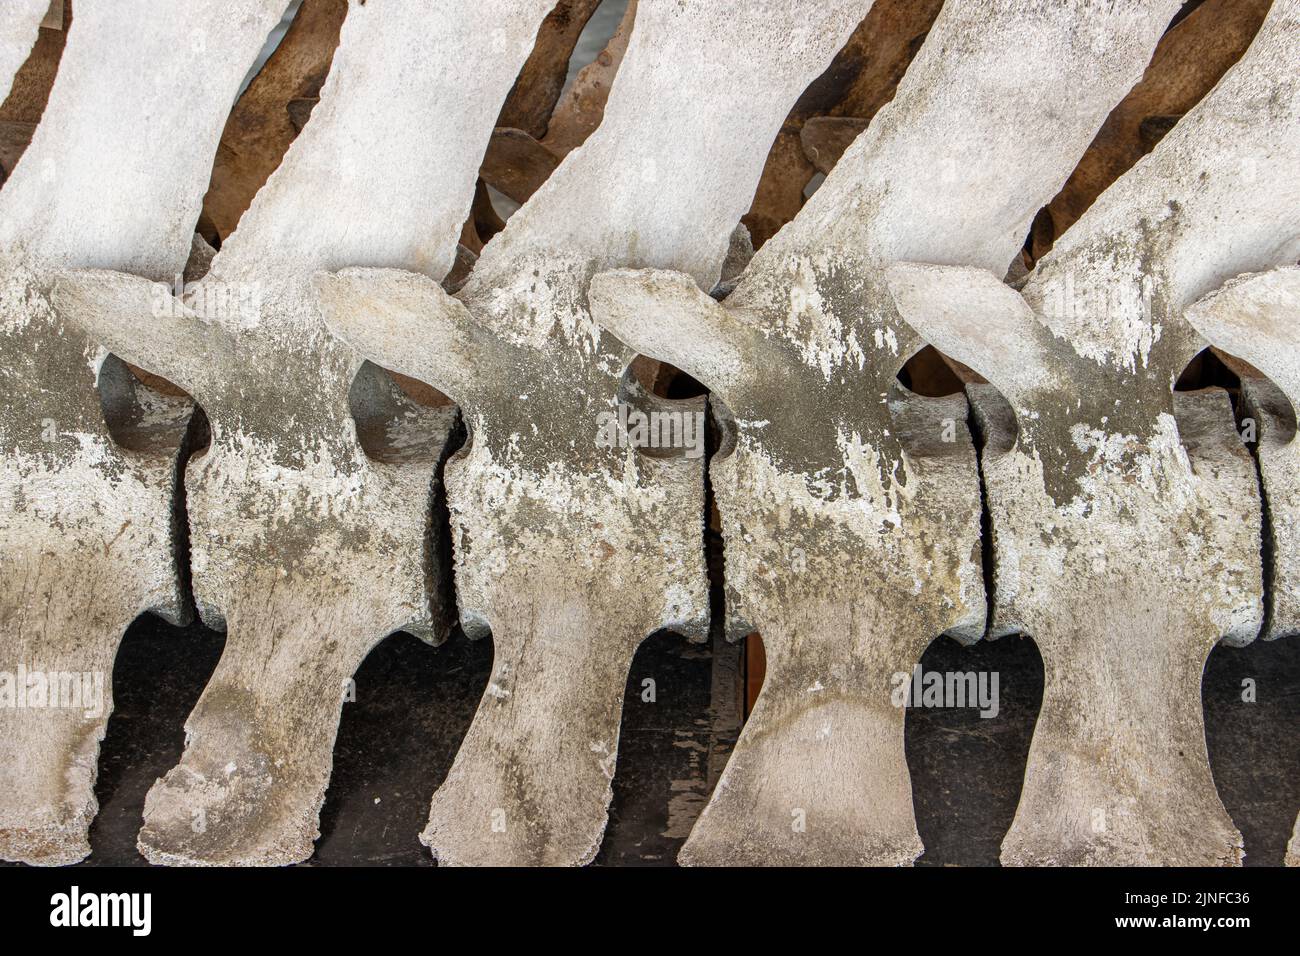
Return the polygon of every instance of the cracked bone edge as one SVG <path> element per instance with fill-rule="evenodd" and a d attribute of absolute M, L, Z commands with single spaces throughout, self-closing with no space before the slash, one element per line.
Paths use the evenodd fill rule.
<path fill-rule="evenodd" d="M 882 388 L 922 340 L 892 317 L 894 305 L 875 278 L 889 261 L 923 255 L 927 260 L 1005 270 L 1037 210 L 1055 193 L 1113 105 L 1139 77 L 1175 4 L 1117 4 L 1099 21 L 1091 4 L 949 3 L 945 6 L 894 98 L 850 148 L 796 219 L 759 250 L 725 306 L 735 322 L 754 323 L 772 347 L 795 351 L 784 363 L 818 389 L 868 374 L 879 375 Z M 768 492 L 769 445 L 784 430 L 793 444 L 802 430 L 839 419 L 887 436 L 894 425 L 847 388 L 846 409 L 818 396 L 818 420 L 789 420 L 785 385 L 779 398 L 734 410 L 743 419 L 737 452 L 711 468 L 727 541 L 729 602 L 739 599 L 769 647 L 767 681 L 754 716 L 679 860 L 690 863 L 785 862 L 910 863 L 920 851 L 903 748 L 903 713 L 889 702 L 889 671 L 908 671 L 936 632 L 984 619 L 978 555 L 979 492 L 974 453 L 968 442 L 952 455 L 909 459 L 908 500 L 928 481 L 952 512 L 904 504 L 912 522 L 926 521 L 963 569 L 947 593 L 937 588 L 925 601 L 891 601 L 883 579 L 863 593 L 863 562 L 869 579 L 915 572 L 924 562 L 921 553 L 879 554 L 883 545 L 862 527 L 869 515 L 818 500 L 809 474 L 776 469 L 779 480 L 804 488 L 796 506 L 860 537 L 865 544 L 837 562 L 815 543 L 799 542 L 834 573 L 853 573 L 818 622 L 781 589 L 798 588 L 807 573 L 774 572 L 774 586 L 762 582 L 792 538 Z M 826 690 L 837 659 L 852 649 L 875 676 L 840 681 L 850 705 L 808 696 Z M 849 611 L 906 606 L 917 608 L 833 645 Z M 953 416 L 950 398 L 944 408 L 914 400 L 897 403 L 904 429 L 926 429 L 927 415 Z M 882 341 L 833 323 L 861 308 L 864 295 Z M 814 286 L 817 267 L 871 279 L 837 294 L 834 279 Z M 671 346 L 636 328 L 638 346 L 652 354 Z M 789 813 L 796 807 L 806 810 L 805 831 L 794 832 Z M 1097 81 L 1080 93 L 1076 77 L 1085 67 Z M 706 327 L 695 331 L 702 348 L 717 348 Z M 796 285 L 809 307 L 801 314 L 791 286 Z M 850 461 L 823 459 L 827 468 L 850 468 Z M 856 370 L 851 367 L 853 347 L 864 352 Z M 605 298 L 631 293 L 602 287 Z M 811 633 L 797 643 L 788 633 Z"/>
<path fill-rule="evenodd" d="M 494 0 L 467 5 L 390 0 L 349 6 L 331 68 L 311 118 L 186 301 L 233 342 L 235 359 L 206 405 L 213 444 L 187 476 L 194 593 L 204 618 L 229 630 L 224 655 L 186 724 L 187 745 L 179 764 L 151 788 L 138 847 L 152 862 L 179 865 L 277 865 L 308 858 L 316 837 L 347 683 L 373 646 L 401 628 L 436 644 L 448 634 L 448 609 L 436 588 L 441 559 L 431 546 L 437 471 L 455 417 L 453 408 L 422 409 L 363 366 L 363 358 L 325 326 L 312 276 L 347 266 L 401 268 L 435 280 L 447 273 L 473 194 L 475 173 L 496 116 L 551 2 Z M 389 420 L 379 458 L 364 449 L 350 400 L 363 373 L 366 395 Z M 224 289 L 257 291 L 231 305 L 219 293 Z"/>
<path fill-rule="evenodd" d="M 606 822 L 626 674 L 637 644 L 659 626 L 699 634 L 707 617 L 707 590 L 700 536 L 703 512 L 703 462 L 589 445 L 599 411 L 614 408 L 633 354 L 595 329 L 585 299 L 589 276 L 602 268 L 639 264 L 680 269 L 705 289 L 717 283 L 735 226 L 752 197 L 765 150 L 795 98 L 828 62 L 870 4 L 862 0 L 836 0 L 810 19 L 805 5 L 787 1 L 734 8 L 695 0 L 680 4 L 643 3 L 599 127 L 557 170 L 487 247 L 459 296 L 478 323 L 498 337 L 511 363 L 464 412 L 475 440 L 447 469 L 461 619 L 472 630 L 492 629 L 496 658 L 492 682 L 447 779 L 434 798 L 424 838 L 441 863 L 585 863 L 595 855 Z M 361 317 L 334 314 L 331 321 L 361 323 Z"/>
<path fill-rule="evenodd" d="M 1286 441 L 1274 436 L 1283 429 L 1282 421 L 1269 410 L 1278 401 L 1271 393 L 1280 390 L 1293 409 L 1300 408 L 1300 289 L 1300 268 L 1287 266 L 1264 273 L 1237 277 L 1192 305 L 1185 314 L 1189 323 L 1215 346 L 1249 363 L 1268 377 L 1269 382 L 1243 376 L 1242 385 L 1249 412 L 1257 421 L 1259 467 L 1267 505 L 1273 552 L 1272 579 L 1269 583 L 1271 602 L 1266 639 L 1300 633 L 1300 443 L 1292 433 Z"/>
<path fill-rule="evenodd" d="M 1236 274 L 1295 262 L 1300 225 L 1298 89 L 1289 66 L 1300 53 L 1300 3 L 1276 2 L 1247 54 L 1141 163 L 1114 184 L 1056 244 L 1025 283 L 1025 298 L 1037 316 L 1018 346 L 997 353 L 981 347 L 980 313 L 934 312 L 923 321 L 949 325 L 948 352 L 1012 396 L 1023 365 L 1047 348 L 1070 381 L 1021 398 L 1020 437 L 1009 453 L 984 456 L 983 467 L 992 519 L 996 582 L 995 628 L 1015 627 L 1032 633 L 1044 657 L 1048 679 L 1016 818 L 1002 848 L 1003 863 L 1219 865 L 1240 863 L 1242 841 L 1215 790 L 1206 752 L 1200 690 L 1204 659 L 1219 639 L 1239 644 L 1253 640 L 1262 617 L 1258 483 L 1221 391 L 1174 395 L 1175 378 L 1205 342 L 1182 318 L 1188 305 Z M 1077 302 L 1104 303 L 1100 308 L 1060 308 Z"/>
<path fill-rule="evenodd" d="M 137 272 L 149 279 L 169 279 L 184 267 L 219 129 L 240 81 L 284 5 L 266 0 L 195 2 L 186 22 L 224 50 L 218 61 L 177 40 L 154 1 L 87 2 L 79 5 L 41 125 L 0 195 L 0 251 L 4 336 L 0 340 L 0 364 L 6 368 L 0 494 L 0 670 L 11 676 L 17 667 L 98 679 L 102 697 L 93 708 L 0 708 L 0 856 L 32 863 L 69 864 L 89 854 L 87 830 L 98 808 L 94 792 L 98 751 L 112 707 L 111 674 L 120 637 L 138 614 L 152 609 L 175 621 L 185 616 L 173 526 L 179 451 L 191 405 L 145 392 L 128 382 L 133 430 L 144 446 L 123 448 L 109 430 L 97 391 L 109 369 L 106 353 L 80 333 L 76 310 L 62 311 L 48 297 L 60 269 L 97 266 Z M 31 424 L 46 422 L 55 435 L 46 436 Z M 150 162 L 138 160 L 148 142 Z"/>

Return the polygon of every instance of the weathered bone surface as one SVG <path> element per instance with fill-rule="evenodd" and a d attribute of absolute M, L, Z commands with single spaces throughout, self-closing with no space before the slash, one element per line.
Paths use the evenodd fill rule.
<path fill-rule="evenodd" d="M 189 44 L 181 44 L 149 0 L 81 0 L 42 126 L 0 195 L 0 379 L 4 390 L 0 424 L 0 666 L 13 698 L 0 709 L 0 857 L 44 864 L 71 863 L 88 855 L 87 828 L 98 807 L 93 792 L 99 746 L 111 708 L 111 668 L 122 633 L 136 616 L 150 609 L 176 621 L 186 613 L 176 563 L 173 506 L 178 454 L 192 404 L 143 389 L 125 368 L 78 332 L 79 316 L 52 303 L 51 288 L 59 268 L 96 266 L 124 269 L 153 280 L 169 279 L 185 265 L 207 171 L 230 98 L 280 12 L 274 0 L 194 3 L 188 23 L 225 52 L 219 64 L 202 59 Z M 138 152 L 147 141 L 152 162 L 138 163 Z"/>
<path fill-rule="evenodd" d="M 1300 867 L 1300 817 L 1299 815 L 1290 841 L 1287 848 L 1285 859 L 1285 865 L 1291 867 Z"/>
<path fill-rule="evenodd" d="M 1241 380 L 1248 413 L 1257 430 L 1259 471 L 1267 505 L 1272 561 L 1266 639 L 1300 632 L 1300 442 L 1296 438 L 1294 409 L 1300 408 L 1300 269 L 1292 266 L 1253 276 L 1239 276 L 1192 306 L 1187 313 L 1188 322 L 1213 344 L 1265 373 L 1269 378 L 1245 377 Z"/>
<path fill-rule="evenodd" d="M 634 355 L 598 329 L 587 310 L 585 290 L 592 273 L 622 264 L 678 268 L 708 288 L 717 281 L 732 231 L 751 198 L 766 147 L 797 94 L 826 64 L 869 5 L 869 0 L 842 0 L 820 5 L 815 18 L 796 0 L 767 0 L 738 7 L 691 0 L 679 3 L 643 3 L 599 129 L 557 171 L 486 249 L 465 289 L 454 300 L 420 277 L 358 270 L 322 280 L 332 324 L 379 363 L 432 383 L 459 402 L 470 426 L 472 445 L 447 467 L 461 621 L 468 631 L 492 630 L 496 656 L 491 683 L 446 782 L 435 796 L 423 838 L 442 862 L 575 864 L 591 860 L 604 830 L 628 667 L 642 638 L 664 626 L 703 639 L 708 614 L 703 548 L 703 461 L 672 449 L 641 451 L 600 443 L 602 413 L 615 413 L 621 401 L 655 410 L 656 403 L 622 375 Z M 698 401 L 664 408 L 691 417 L 682 424 L 702 428 L 703 404 Z"/>
<path fill-rule="evenodd" d="M 1256 478 L 1223 392 L 1173 393 L 1173 383 L 1204 342 L 1185 319 L 1187 307 L 1238 274 L 1293 263 L 1300 254 L 1300 86 L 1293 69 L 1300 53 L 1300 1 L 1278 0 L 1246 55 L 1146 159 L 1112 186 L 1038 265 L 1020 296 L 989 275 L 924 266 L 899 267 L 890 280 L 902 312 L 935 346 L 985 375 L 1011 404 L 975 401 L 990 437 L 984 463 L 996 562 L 995 628 L 1026 630 L 1044 655 L 1046 684 L 1020 805 L 1001 854 L 1006 863 L 1231 864 L 1241 859 L 1241 839 L 1216 794 L 1206 755 L 1200 687 L 1205 657 L 1220 639 L 1236 644 L 1252 641 L 1261 624 L 1260 514 Z"/>
<path fill-rule="evenodd" d="M 62 281 L 60 294 L 116 353 L 189 389 L 208 414 L 213 444 L 186 473 L 195 596 L 205 620 L 228 628 L 225 653 L 187 724 L 187 746 L 181 763 L 155 785 L 147 798 L 139 848 L 153 862 L 192 864 L 278 864 L 305 859 L 313 848 L 347 681 L 373 645 L 400 628 L 440 642 L 448 627 L 437 584 L 441 561 L 431 539 L 433 480 L 455 411 L 417 407 L 323 325 L 310 279 L 315 270 L 362 264 L 407 268 L 436 281 L 451 267 L 457 234 L 469 208 L 478 163 L 497 113 L 549 5 L 547 0 L 485 0 L 469 6 L 390 0 L 350 6 L 331 73 L 314 116 L 215 258 L 206 279 L 156 319 L 145 308 L 159 290 L 131 277 L 86 273 Z"/>
<path fill-rule="evenodd" d="M 1108 111 L 1139 76 L 1175 3 L 1041 4 L 1024 0 L 949 0 L 892 101 L 851 148 L 795 220 L 759 251 L 725 305 L 714 304 L 681 275 L 625 271 L 597 277 L 590 291 L 599 319 L 631 346 L 679 366 L 709 385 L 736 418 L 735 450 L 716 459 L 710 470 L 724 525 L 728 603 L 733 635 L 760 630 L 767 655 L 766 683 L 727 768 L 680 858 L 685 863 L 909 863 L 920 853 L 903 745 L 904 712 L 890 694 L 940 632 L 975 641 L 984 631 L 985 603 L 979 548 L 980 487 L 962 399 L 929 400 L 902 392 L 894 377 L 922 342 L 900 319 L 883 281 L 890 260 L 918 257 L 1006 270 L 1039 206 L 1054 194 Z M 1091 78 L 1086 91 L 1076 94 L 1077 78 L 1085 69 Z"/>
<path fill-rule="evenodd" d="M 608 48 L 558 103 L 570 49 L 598 0 L 305 0 L 288 35 L 226 121 L 237 82 L 289 0 L 192 0 L 179 41 L 155 0 L 78 0 L 76 28 L 62 2 L 6 0 L 0 14 L 0 186 L 0 301 L 0 857 L 52 865 L 84 858 L 116 649 L 128 623 L 145 610 L 183 621 L 190 599 L 179 477 L 198 437 L 192 396 L 206 408 L 213 438 L 187 475 L 194 597 L 206 622 L 229 632 L 224 658 L 189 722 L 184 758 L 149 794 L 139 848 L 154 863 L 287 864 L 311 854 L 347 682 L 376 643 L 402 627 L 435 644 L 447 634 L 450 563 L 434 504 L 456 410 L 427 380 L 464 405 L 471 440 L 447 470 L 461 619 L 470 636 L 495 635 L 493 680 L 421 837 L 443 863 L 582 863 L 594 856 L 606 821 L 627 669 L 642 637 L 663 626 L 702 640 L 708 623 L 703 534 L 703 399 L 672 403 L 651 395 L 682 368 L 710 385 L 723 444 L 712 471 L 727 541 L 728 636 L 762 632 L 769 670 L 758 708 L 681 858 L 686 863 L 908 863 L 919 853 L 897 695 L 933 635 L 979 639 L 1022 630 L 1041 646 L 1048 684 L 1017 818 L 1002 850 L 1006 863 L 1236 863 L 1242 846 L 1209 775 L 1198 686 L 1210 647 L 1300 632 L 1300 101 L 1300 0 L 1207 0 L 1159 40 L 1178 0 L 809 0 L 634 0 Z M 1253 462 L 1222 391 L 1175 392 L 1179 372 L 1208 341 L 1240 376 L 1246 428 L 1259 434 Z M 927 362 L 959 369 L 968 395 L 929 399 L 902 389 L 895 375 L 928 339 Z M 996 592 L 985 596 L 980 564 L 980 463 L 965 423 L 981 434 Z M 503 230 L 484 181 L 529 204 Z M 785 230 L 815 168 L 831 176 Z M 669 415 L 629 434 L 617 413 Z M 1042 261 L 1016 255 L 1031 221 Z M 1192 107 L 1249 44 L 1250 50 L 1207 99 Z"/>

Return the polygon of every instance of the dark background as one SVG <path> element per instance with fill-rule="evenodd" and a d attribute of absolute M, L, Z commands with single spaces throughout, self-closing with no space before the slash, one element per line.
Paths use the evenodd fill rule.
<path fill-rule="evenodd" d="M 417 836 L 426 821 L 429 798 L 450 767 L 491 671 L 491 639 L 472 642 L 458 634 L 437 649 L 404 634 L 397 634 L 377 646 L 356 674 L 357 700 L 346 705 L 335 751 L 335 770 L 321 818 L 322 836 L 308 865 L 433 865 Z M 692 645 L 672 633 L 650 637 L 639 650 L 629 678 L 609 825 L 596 864 L 670 865 L 709 794 L 739 729 L 744 703 L 743 655 L 738 645 Z M 926 670 L 997 670 L 1002 704 L 997 718 L 981 719 L 974 709 L 912 709 L 907 714 L 906 744 L 920 834 L 926 848 L 919 865 L 996 865 L 1000 841 L 1012 822 L 1043 685 L 1041 658 L 1031 640 L 1014 636 L 965 648 L 946 638 L 936 639 L 921 661 Z M 1209 754 L 1219 793 L 1245 840 L 1246 865 L 1280 865 L 1300 803 L 1300 640 L 1280 640 L 1239 649 L 1219 647 L 1210 655 L 1203 686 Z M 114 673 L 115 708 L 102 749 L 97 794 L 102 808 L 91 830 L 92 855 L 83 865 L 146 865 L 134 847 L 145 795 L 154 781 L 180 760 L 185 719 L 218 661 L 225 636 L 198 626 L 176 629 L 150 616 L 136 621 L 123 642 Z M 1242 679 L 1256 680 L 1257 702 L 1241 701 Z M 655 679 L 657 701 L 641 701 L 642 679 Z"/>

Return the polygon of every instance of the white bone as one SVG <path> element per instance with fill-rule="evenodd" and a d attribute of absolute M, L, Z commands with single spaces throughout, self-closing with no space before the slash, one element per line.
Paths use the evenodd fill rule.
<path fill-rule="evenodd" d="M 1020 324 L 1020 341 L 1001 351 L 988 349 L 982 315 L 943 308 L 908 317 L 946 343 L 949 354 L 983 374 L 1011 399 L 1019 435 L 983 459 L 996 550 L 995 632 L 1021 628 L 1032 634 L 1045 658 L 1046 689 L 1016 819 L 1002 849 L 1006 863 L 1227 864 L 1241 861 L 1241 839 L 1216 794 L 1205 749 L 1200 684 L 1205 657 L 1220 638 L 1237 644 L 1253 640 L 1261 623 L 1260 507 L 1254 468 L 1238 437 L 1224 393 L 1173 394 L 1174 381 L 1205 343 L 1183 316 L 1189 304 L 1238 273 L 1293 263 L 1300 250 L 1300 115 L 1292 67 L 1300 53 L 1300 2 L 1277 0 L 1246 55 L 1143 161 L 1110 187 L 1038 265 L 1024 287 L 1033 322 L 1019 308 L 999 314 Z M 970 389 L 982 417 L 998 431 L 1000 415 L 983 387 Z M 963 292 L 950 287 L 928 303 L 940 305 Z"/>
<path fill-rule="evenodd" d="M 968 641 L 982 634 L 985 609 L 978 550 L 980 502 L 976 466 L 959 398 L 931 402 L 894 393 L 894 374 L 923 343 L 899 316 L 884 279 L 889 262 L 914 258 L 1004 272 L 1036 211 L 1054 195 L 1108 112 L 1140 75 L 1176 3 L 1036 3 L 1025 0 L 948 0 L 890 103 L 849 148 L 797 218 L 758 251 L 726 304 L 725 322 L 709 307 L 698 321 L 658 324 L 646 300 L 666 293 L 661 275 L 617 273 L 596 277 L 591 294 L 603 322 L 631 346 L 654 356 L 704 350 L 694 367 L 727 371 L 738 352 L 755 366 L 749 374 L 706 381 L 736 416 L 736 452 L 710 467 L 726 540 L 728 604 L 734 632 L 761 631 L 768 660 L 764 689 L 717 788 L 681 855 L 687 863 L 910 863 L 919 852 L 903 745 L 903 711 L 891 703 L 892 676 L 909 673 L 927 644 L 942 630 Z M 680 297 L 668 290 L 668 308 L 680 308 Z M 1004 295 L 980 293 L 1002 309 Z M 685 329 L 693 342 L 673 341 Z"/>
<path fill-rule="evenodd" d="M 4 409 L 0 427 L 0 670 L 75 673 L 100 682 L 104 698 L 93 708 L 0 709 L 0 856 L 38 863 L 71 863 L 88 855 L 87 828 L 98 807 L 93 793 L 98 750 L 112 706 L 111 675 L 118 642 L 133 618 L 150 609 L 176 620 L 185 613 L 174 548 L 173 511 L 178 452 L 191 404 L 143 392 L 122 366 L 80 334 L 80 302 L 65 311 L 49 300 L 58 268 L 102 266 L 166 280 L 183 270 L 217 138 L 238 84 L 285 5 L 283 0 L 196 0 L 186 11 L 191 33 L 222 52 L 216 59 L 177 37 L 162 0 L 80 0 L 42 123 L 0 195 L 0 362 Z M 118 445 L 106 422 L 99 395 L 118 389 L 133 447 Z"/>
<path fill-rule="evenodd" d="M 1300 269 L 1293 266 L 1236 278 L 1187 309 L 1187 321 L 1209 341 L 1266 374 L 1268 379 L 1243 375 L 1241 388 L 1249 421 L 1242 424 L 1254 428 L 1261 481 L 1268 507 L 1268 531 L 1273 558 L 1267 595 L 1269 602 L 1264 638 L 1271 639 L 1300 632 L 1300 443 L 1295 437 L 1293 417 L 1300 404 Z"/>
<path fill-rule="evenodd" d="M 472 4 L 385 0 L 350 5 L 327 81 L 309 122 L 214 259 L 209 272 L 167 322 L 154 324 L 128 306 L 153 290 L 92 275 L 66 278 L 63 285 L 104 340 L 134 346 L 144 368 L 163 367 L 202 400 L 211 425 L 213 446 L 186 473 L 194 589 L 201 613 L 229 630 L 223 658 L 187 723 L 188 745 L 180 763 L 149 792 L 139 847 L 154 862 L 181 864 L 267 864 L 295 862 L 310 856 L 330 770 L 345 683 L 372 647 L 399 628 L 439 642 L 448 628 L 432 543 L 435 470 L 453 423 L 454 409 L 416 407 L 324 326 L 312 282 L 315 271 L 357 265 L 399 268 L 439 280 L 452 264 L 457 235 L 470 207 L 476 171 L 496 117 L 551 0 L 485 0 Z M 381 459 L 367 457 L 349 401 L 359 387 L 367 398 L 365 412 L 385 437 Z"/>
<path fill-rule="evenodd" d="M 738 5 L 688 0 L 639 3 L 634 29 L 598 129 L 570 155 L 486 248 L 460 298 L 481 333 L 471 333 L 460 312 L 440 307 L 439 321 L 455 321 L 498 370 L 465 396 L 473 444 L 447 467 L 461 621 L 470 630 L 492 629 L 496 659 L 491 684 L 445 783 L 435 796 L 424 838 L 442 863 L 583 863 L 594 857 L 604 828 L 628 667 L 641 639 L 662 626 L 702 638 L 708 611 L 701 537 L 703 517 L 702 461 L 599 446 L 599 415 L 614 412 L 633 353 L 599 331 L 586 307 L 586 285 L 594 271 L 621 265 L 679 269 L 707 288 L 717 282 L 735 225 L 750 203 L 767 149 L 798 94 L 819 74 L 870 6 L 869 0 L 836 0 L 811 7 L 795 0 L 766 0 Z M 359 329 L 371 298 L 393 293 L 392 276 L 351 272 L 333 281 L 331 325 L 351 340 L 385 350 L 367 355 L 390 367 L 402 367 L 401 331 L 420 327 L 408 316 L 378 335 Z M 467 375 L 446 372 L 444 355 L 418 376 L 437 386 L 460 387 Z M 699 401 L 674 409 L 691 416 L 704 413 Z M 637 402 L 653 404 L 635 385 L 626 387 Z"/>

